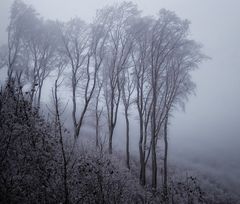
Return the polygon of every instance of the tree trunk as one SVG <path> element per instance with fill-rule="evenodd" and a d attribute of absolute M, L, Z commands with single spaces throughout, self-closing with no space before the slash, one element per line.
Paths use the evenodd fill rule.
<path fill-rule="evenodd" d="M 113 130 L 114 130 L 113 126 L 110 126 L 109 131 L 110 129 L 109 136 L 109 154 L 112 154 L 112 144 Z"/>
<path fill-rule="evenodd" d="M 157 167 L 156 152 L 156 142 L 155 138 L 152 138 L 153 142 L 152 140 L 152 188 L 155 193 L 157 186 Z"/>
<path fill-rule="evenodd" d="M 157 97 L 156 93 L 157 91 L 156 89 L 157 85 L 155 77 L 156 73 L 151 77 L 153 77 L 152 82 L 153 80 L 153 107 L 151 121 L 151 133 L 152 151 L 152 188 L 153 192 L 155 192 L 157 187 L 157 168 L 156 151 L 156 135 L 156 109 Z"/>
<path fill-rule="evenodd" d="M 168 156 L 168 144 L 167 133 L 168 135 L 167 131 L 168 121 L 168 115 L 165 120 L 164 129 L 164 144 L 165 148 L 164 153 L 164 178 L 163 185 L 164 193 L 165 201 L 168 203 L 168 176 L 167 162 Z"/>
<path fill-rule="evenodd" d="M 140 163 L 141 167 L 140 168 L 140 184 L 143 186 L 147 185 L 146 184 L 146 166 L 144 161 L 142 161 Z M 142 159 L 144 160 L 144 158 Z"/>
<path fill-rule="evenodd" d="M 128 169 L 130 169 L 130 160 L 129 156 L 130 158 L 129 147 L 129 126 L 128 111 L 126 107 L 125 109 L 125 113 L 126 129 L 126 164 Z"/>
<path fill-rule="evenodd" d="M 143 122 L 141 118 L 140 119 L 140 133 L 139 146 L 140 166 L 140 184 L 144 186 L 146 183 L 145 168 L 145 162 L 143 144 Z"/>
<path fill-rule="evenodd" d="M 42 84 L 39 83 L 39 90 L 37 104 L 37 108 L 40 108 L 41 97 L 42 89 Z"/>
<path fill-rule="evenodd" d="M 74 80 L 73 78 L 72 80 L 72 102 L 73 106 L 72 113 L 72 117 L 74 129 L 74 138 L 76 139 L 77 135 L 77 131 L 76 133 L 77 128 L 76 113 L 76 86 L 75 84 L 77 83 L 73 82 Z"/>
<path fill-rule="evenodd" d="M 60 116 L 59 109 L 58 92 L 58 87 L 57 83 L 58 81 L 56 79 L 55 84 L 55 90 L 54 94 L 55 102 L 56 120 L 56 125 L 57 125 L 60 138 L 60 142 L 62 154 L 63 160 L 63 175 L 64 191 L 64 195 L 65 199 L 64 203 L 67 204 L 69 203 L 69 197 L 67 179 L 68 179 L 67 174 L 67 161 L 64 146 L 63 142 L 62 127 Z"/>
<path fill-rule="evenodd" d="M 96 147 L 99 147 L 99 117 L 96 109 L 96 130 L 95 128 L 96 136 Z"/>

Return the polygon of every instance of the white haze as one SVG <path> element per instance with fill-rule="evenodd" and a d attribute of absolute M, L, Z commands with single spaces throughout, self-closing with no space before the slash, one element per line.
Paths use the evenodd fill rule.
<path fill-rule="evenodd" d="M 240 181 L 232 179 L 240 176 L 239 170 L 240 166 L 240 107 L 240 23 L 239 0 L 203 0 L 199 1 L 189 0 L 133 0 L 146 15 L 155 15 L 159 9 L 164 8 L 175 11 L 178 16 L 191 20 L 191 38 L 203 44 L 203 52 L 212 58 L 200 65 L 200 69 L 195 71 L 192 75 L 194 80 L 197 84 L 196 95 L 189 98 L 185 112 L 179 110 L 174 113 L 171 122 L 169 138 L 170 142 L 170 156 L 172 160 L 185 162 L 186 165 L 191 162 L 196 165 L 196 168 L 202 167 L 209 172 L 218 170 L 218 175 L 222 178 L 224 182 L 232 182 L 240 187 Z M 66 21 L 73 17 L 78 16 L 90 23 L 97 8 L 117 1 L 109 0 L 90 0 L 86 1 L 80 0 L 25 0 L 24 2 L 33 6 L 44 18 L 57 19 Z M 8 17 L 10 6 L 13 0 L 0 0 L 0 43 L 6 42 L 6 35 L 5 30 L 8 23 Z M 115 144 L 120 143 L 115 141 Z"/>

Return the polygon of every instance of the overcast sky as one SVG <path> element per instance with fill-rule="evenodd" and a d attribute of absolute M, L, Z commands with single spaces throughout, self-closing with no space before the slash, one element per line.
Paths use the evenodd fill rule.
<path fill-rule="evenodd" d="M 240 0 L 153 0 L 134 0 L 133 2 L 137 4 L 144 14 L 149 15 L 155 15 L 159 9 L 164 8 L 175 11 L 178 16 L 191 21 L 191 37 L 204 45 L 203 52 L 212 58 L 200 65 L 200 69 L 193 73 L 193 78 L 197 85 L 196 96 L 192 96 L 187 104 L 185 113 L 176 111 L 175 118 L 171 120 L 170 139 L 173 147 L 189 150 L 199 150 L 210 151 L 213 156 L 217 156 L 224 153 L 229 155 L 238 157 L 240 153 L 239 146 L 240 148 L 240 11 Z M 23 0 L 28 4 L 32 4 L 43 18 L 57 19 L 65 21 L 73 17 L 78 16 L 87 21 L 91 21 L 97 9 L 105 5 L 117 1 L 108 0 Z M 10 6 L 13 0 L 0 0 L 0 43 L 3 43 L 6 39 L 5 31 L 7 24 Z"/>

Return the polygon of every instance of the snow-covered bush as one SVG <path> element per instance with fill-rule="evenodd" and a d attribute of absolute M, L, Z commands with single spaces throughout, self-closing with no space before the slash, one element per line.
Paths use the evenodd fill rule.
<path fill-rule="evenodd" d="M 61 161 L 57 153 L 58 140 L 54 136 L 53 131 L 50 124 L 46 123 L 42 117 L 38 113 L 38 109 L 32 108 L 28 101 L 24 99 L 24 94 L 21 87 L 16 87 L 14 80 L 7 83 L 7 86 L 0 92 L 0 202 L 5 203 L 39 203 L 47 201 L 54 201 L 61 198 L 61 190 L 60 167 Z"/>

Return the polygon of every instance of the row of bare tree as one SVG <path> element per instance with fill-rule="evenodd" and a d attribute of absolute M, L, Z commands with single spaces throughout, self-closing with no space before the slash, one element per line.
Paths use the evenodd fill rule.
<path fill-rule="evenodd" d="M 178 105 L 183 106 L 189 94 L 193 92 L 195 86 L 191 79 L 190 72 L 196 68 L 205 57 L 201 52 L 201 46 L 189 38 L 189 21 L 178 18 L 173 12 L 162 9 L 156 17 L 142 16 L 135 4 L 125 2 L 114 6 L 108 6 L 98 11 L 93 23 L 87 24 L 78 18 L 73 19 L 66 23 L 42 20 L 33 8 L 20 1 L 15 1 L 11 10 L 10 22 L 8 28 L 8 44 L 1 49 L 1 67 L 7 66 L 8 79 L 16 78 L 20 87 L 26 83 L 31 84 L 31 88 L 25 93 L 33 106 L 40 107 L 44 83 L 51 73 L 57 75 L 53 93 L 55 101 L 56 112 L 59 112 L 58 101 L 58 88 L 64 78 L 69 79 L 71 92 L 72 108 L 73 133 L 76 141 L 81 135 L 81 128 L 88 112 L 94 107 L 96 134 L 96 147 L 99 147 L 100 133 L 100 124 L 103 119 L 103 112 L 106 113 L 107 118 L 108 150 L 111 155 L 113 151 L 112 143 L 120 107 L 123 106 L 126 125 L 126 165 L 130 170 L 130 149 L 129 145 L 130 131 L 129 113 L 131 108 L 135 108 L 139 129 L 139 180 L 142 185 L 146 185 L 146 169 L 150 157 L 152 176 L 151 184 L 154 191 L 157 187 L 158 160 L 157 155 L 157 149 L 162 137 L 165 149 L 164 154 L 164 177 L 163 188 L 167 190 L 167 184 L 168 124 L 173 109 Z M 58 113 L 56 121 L 60 121 Z"/>

